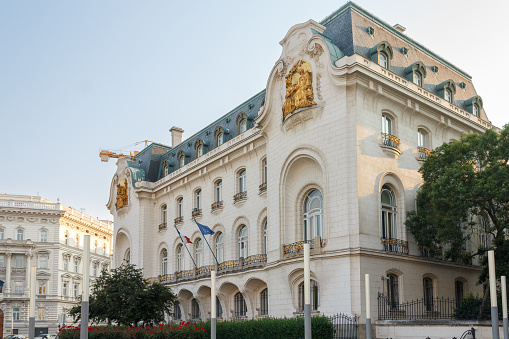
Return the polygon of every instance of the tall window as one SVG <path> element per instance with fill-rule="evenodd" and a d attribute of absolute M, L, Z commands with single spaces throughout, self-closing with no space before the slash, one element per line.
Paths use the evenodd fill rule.
<path fill-rule="evenodd" d="M 241 292 L 237 292 L 234 297 L 234 307 L 235 317 L 245 317 L 247 313 L 247 307 L 243 296 Z"/>
<path fill-rule="evenodd" d="M 40 233 L 40 241 L 43 242 L 47 242 L 47 238 L 48 232 L 44 230 L 43 229 Z"/>
<path fill-rule="evenodd" d="M 66 297 L 68 294 L 68 284 L 67 282 L 63 282 L 62 289 L 62 295 Z"/>
<path fill-rule="evenodd" d="M 78 297 L 79 293 L 79 285 L 77 282 L 76 284 L 74 284 L 73 295 L 76 299 Z"/>
<path fill-rule="evenodd" d="M 0 255 L 0 267 L 5 267 L 5 257 L 2 253 L 2 255 Z"/>
<path fill-rule="evenodd" d="M 217 296 L 216 299 L 216 317 L 218 318 L 222 318 L 222 307 L 218 298 Z"/>
<path fill-rule="evenodd" d="M 221 146 L 224 142 L 224 133 L 222 132 L 220 132 L 217 134 L 216 141 L 217 146 Z"/>
<path fill-rule="evenodd" d="M 180 154 L 179 154 L 178 158 L 179 168 L 180 168 L 184 167 L 185 163 L 185 155 L 186 154 L 182 153 Z"/>
<path fill-rule="evenodd" d="M 319 287 L 316 281 L 315 280 L 311 280 L 310 287 L 310 296 L 311 310 L 315 312 L 318 308 L 319 304 Z M 299 302 L 298 306 L 299 308 L 299 312 L 303 312 L 304 308 L 305 299 L 304 298 L 304 282 L 301 282 L 298 287 L 299 293 Z"/>
<path fill-rule="evenodd" d="M 167 224 L 167 206 L 165 203 L 161 208 L 161 224 Z"/>
<path fill-rule="evenodd" d="M 165 275 L 168 274 L 168 267 L 167 263 L 168 257 L 168 253 L 166 249 L 163 249 L 161 253 L 161 275 Z"/>
<path fill-rule="evenodd" d="M 423 130 L 419 129 L 418 132 L 418 147 L 427 148 L 427 145 L 426 134 Z"/>
<path fill-rule="evenodd" d="M 239 172 L 238 177 L 238 193 L 241 193 L 246 192 L 246 170 L 243 170 Z"/>
<path fill-rule="evenodd" d="M 194 297 L 192 300 L 192 319 L 200 319 L 200 311 L 198 302 Z"/>
<path fill-rule="evenodd" d="M 20 319 L 20 308 L 13 308 L 12 315 L 14 321 L 19 321 Z"/>
<path fill-rule="evenodd" d="M 452 103 L 452 97 L 453 99 L 452 92 L 450 89 L 446 89 L 445 92 L 445 100 L 451 103 Z"/>
<path fill-rule="evenodd" d="M 202 209 L 202 192 L 201 190 L 197 190 L 195 194 L 195 201 L 197 211 Z"/>
<path fill-rule="evenodd" d="M 177 249 L 177 271 L 179 272 L 184 270 L 184 259 L 183 246 L 181 245 L 179 245 Z"/>
<path fill-rule="evenodd" d="M 222 180 L 220 180 L 216 182 L 215 189 L 215 202 L 221 202 L 222 200 Z"/>
<path fill-rule="evenodd" d="M 48 256 L 46 255 L 41 255 L 39 259 L 39 268 L 43 269 L 47 269 L 48 267 Z"/>
<path fill-rule="evenodd" d="M 243 118 L 245 119 L 241 119 L 239 123 L 239 134 L 245 132 L 247 129 L 247 119 Z"/>
<path fill-rule="evenodd" d="M 263 236 L 262 243 L 263 249 L 262 247 L 263 254 L 267 254 L 268 250 L 268 243 L 267 226 L 267 220 L 264 221 L 263 232 Z"/>
<path fill-rule="evenodd" d="M 423 279 L 424 301 L 426 311 L 433 311 L 433 282 L 431 278 L 427 277 Z"/>
<path fill-rule="evenodd" d="M 24 230 L 20 229 L 18 229 L 17 232 L 17 240 L 24 240 Z"/>
<path fill-rule="evenodd" d="M 242 225 L 239 231 L 238 239 L 239 249 L 239 257 L 247 258 L 248 254 L 248 231 L 246 226 Z"/>
<path fill-rule="evenodd" d="M 394 274 L 389 274 L 388 276 L 387 285 L 388 297 L 389 307 L 393 309 L 396 309 L 399 302 L 399 293 L 398 280 L 398 276 Z"/>
<path fill-rule="evenodd" d="M 15 262 L 16 268 L 23 268 L 24 266 L 24 259 L 22 255 L 16 255 L 15 258 Z"/>
<path fill-rule="evenodd" d="M 175 303 L 174 306 L 174 315 L 175 319 L 181 320 L 182 318 L 182 312 L 180 307 L 178 303 Z"/>
<path fill-rule="evenodd" d="M 422 87 L 422 77 L 420 73 L 418 72 L 414 72 L 414 83 L 419 86 Z"/>
<path fill-rule="evenodd" d="M 382 133 L 391 135 L 393 134 L 392 129 L 392 122 L 391 118 L 384 114 L 382 114 Z"/>
<path fill-rule="evenodd" d="M 16 281 L 14 287 L 15 287 L 14 289 L 14 293 L 17 294 L 23 294 L 23 282 L 19 281 Z"/>
<path fill-rule="evenodd" d="M 169 173 L 169 166 L 168 162 L 165 161 L 163 164 L 163 176 L 167 176 Z"/>
<path fill-rule="evenodd" d="M 195 242 L 195 257 L 196 265 L 197 267 L 201 267 L 203 263 L 203 243 L 201 239 L 197 239 Z"/>
<path fill-rule="evenodd" d="M 98 265 L 99 264 L 95 263 L 93 265 L 93 276 L 97 276 L 98 274 Z"/>
<path fill-rule="evenodd" d="M 196 149 L 197 157 L 199 157 L 203 155 L 203 145 L 199 144 L 201 145 L 198 145 Z"/>
<path fill-rule="evenodd" d="M 76 258 L 74 260 L 74 272 L 77 273 L 78 273 L 79 269 L 79 260 L 80 259 Z"/>
<path fill-rule="evenodd" d="M 6 239 L 5 238 L 5 230 L 2 228 L 0 228 L 0 240 Z"/>
<path fill-rule="evenodd" d="M 388 59 L 386 54 L 382 52 L 380 52 L 379 55 L 379 65 L 386 69 L 388 69 Z"/>
<path fill-rule="evenodd" d="M 179 198 L 177 201 L 177 217 L 181 218 L 183 215 L 183 198 Z"/>
<path fill-rule="evenodd" d="M 268 315 L 268 289 L 266 288 L 260 292 L 260 315 L 264 316 L 267 315 Z"/>
<path fill-rule="evenodd" d="M 323 202 L 322 195 L 320 191 L 315 189 L 309 193 L 304 202 L 303 211 L 304 231 L 303 229 L 304 241 L 308 241 L 312 240 L 317 236 L 323 236 Z"/>
<path fill-rule="evenodd" d="M 381 193 L 381 204 L 382 236 L 383 239 L 397 239 L 397 229 L 396 206 L 396 199 L 394 193 L 390 187 L 386 185 L 383 185 Z M 386 246 L 392 246 L 388 242 Z"/>
<path fill-rule="evenodd" d="M 477 117 L 480 117 L 480 110 L 478 105 L 476 104 L 474 104 L 472 108 L 473 112 L 473 115 Z"/>
<path fill-rule="evenodd" d="M 37 320 L 42 321 L 46 320 L 45 319 L 45 308 L 43 307 L 39 307 L 38 309 L 37 316 Z"/>
<path fill-rule="evenodd" d="M 64 235 L 64 242 L 67 246 L 69 243 L 69 234 L 66 230 L 66 233 Z"/>
<path fill-rule="evenodd" d="M 267 171 L 267 159 L 265 158 L 262 163 L 262 183 L 267 183 L 268 172 Z"/>
<path fill-rule="evenodd" d="M 63 268 L 64 270 L 68 270 L 69 268 L 69 257 L 66 255 L 65 254 L 63 261 Z"/>
<path fill-rule="evenodd" d="M 456 305 L 459 306 L 464 296 L 464 285 L 462 281 L 455 280 L 455 293 Z"/>
<path fill-rule="evenodd" d="M 39 295 L 46 295 L 46 281 L 39 281 L 39 285 L 38 292 Z"/>
<path fill-rule="evenodd" d="M 224 261 L 224 236 L 222 232 L 218 232 L 216 236 L 215 246 L 216 252 L 216 257 L 218 262 L 221 263 Z"/>

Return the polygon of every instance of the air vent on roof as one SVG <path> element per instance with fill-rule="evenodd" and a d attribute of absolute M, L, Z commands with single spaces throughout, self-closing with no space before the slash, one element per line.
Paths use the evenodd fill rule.
<path fill-rule="evenodd" d="M 406 31 L 406 28 L 403 26 L 399 24 L 397 24 L 393 26 L 398 32 L 403 33 Z"/>

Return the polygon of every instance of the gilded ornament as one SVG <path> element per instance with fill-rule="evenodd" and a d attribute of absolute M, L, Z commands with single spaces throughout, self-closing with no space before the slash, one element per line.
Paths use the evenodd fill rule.
<path fill-rule="evenodd" d="M 287 76 L 285 77 L 286 81 L 286 92 L 285 101 L 282 107 L 283 115 L 283 120 L 290 114 L 299 108 L 308 107 L 317 104 L 314 101 L 312 82 L 312 68 L 310 63 L 304 60 L 299 60 L 292 68 Z"/>
<path fill-rule="evenodd" d="M 128 204 L 127 185 L 127 180 L 128 179 L 124 178 L 124 185 L 120 184 L 117 184 L 117 193 L 115 207 L 120 208 Z"/>

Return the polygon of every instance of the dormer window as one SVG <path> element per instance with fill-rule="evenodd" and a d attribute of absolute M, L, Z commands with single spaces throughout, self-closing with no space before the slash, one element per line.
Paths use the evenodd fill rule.
<path fill-rule="evenodd" d="M 426 68 L 424 64 L 422 62 L 418 61 L 408 67 L 404 70 L 406 77 L 406 79 L 412 82 L 418 86 L 421 87 L 423 86 L 423 81 L 427 74 Z"/>
<path fill-rule="evenodd" d="M 393 50 L 391 45 L 387 41 L 383 41 L 378 44 L 369 51 L 369 53 L 371 60 L 377 63 L 382 67 L 390 71 L 391 65 L 390 63 L 393 57 Z"/>
<path fill-rule="evenodd" d="M 225 129 L 224 131 L 223 127 L 217 126 L 214 133 L 214 137 L 216 141 L 216 147 L 218 147 L 222 145 L 225 141 Z"/>
<path fill-rule="evenodd" d="M 483 107 L 483 102 L 480 96 L 475 96 L 465 101 L 466 110 L 475 116 L 479 118 L 480 116 L 481 110 Z"/>
<path fill-rule="evenodd" d="M 453 104 L 454 104 L 454 96 L 456 92 L 456 86 L 454 81 L 450 79 L 445 81 L 438 85 L 437 86 L 437 94 L 441 97 L 445 99 L 447 101 Z"/>
<path fill-rule="evenodd" d="M 170 171 L 170 167 L 168 161 L 164 160 L 166 161 L 163 161 L 162 168 L 163 177 L 167 176 L 168 174 L 169 176 Z"/>
<path fill-rule="evenodd" d="M 422 76 L 417 72 L 415 73 L 414 74 L 414 83 L 418 86 L 422 87 Z"/>
<path fill-rule="evenodd" d="M 237 122 L 239 134 L 241 134 L 247 131 L 248 125 L 248 117 L 246 113 L 242 112 L 237 117 Z"/>
<path fill-rule="evenodd" d="M 185 155 L 184 151 L 180 150 L 178 153 L 177 157 L 178 159 L 179 168 L 181 168 L 185 166 Z"/>
<path fill-rule="evenodd" d="M 204 148 L 205 146 L 203 140 L 199 139 L 195 142 L 196 157 L 198 158 L 204 154 Z"/>
<path fill-rule="evenodd" d="M 479 106 L 476 104 L 474 104 L 473 107 L 473 115 L 477 117 L 479 117 Z"/>

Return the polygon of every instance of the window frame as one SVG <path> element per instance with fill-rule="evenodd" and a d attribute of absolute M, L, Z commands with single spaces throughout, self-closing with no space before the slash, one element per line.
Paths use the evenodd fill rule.
<path fill-rule="evenodd" d="M 398 227 L 397 200 L 396 194 L 391 186 L 384 184 L 380 191 L 380 205 L 381 227 L 381 239 L 398 239 Z M 383 194 L 385 193 L 389 194 L 390 200 L 389 204 L 383 201 Z M 391 243 L 387 245 L 392 246 Z"/>
<path fill-rule="evenodd" d="M 180 272 L 184 270 L 185 268 L 185 263 L 183 249 L 183 245 L 181 244 L 180 243 L 177 247 L 177 257 L 176 255 L 177 263 L 177 272 Z"/>
<path fill-rule="evenodd" d="M 222 180 L 220 179 L 221 180 L 217 180 L 215 184 L 215 202 L 218 203 L 223 201 L 222 194 Z"/>
<path fill-rule="evenodd" d="M 310 279 L 310 295 L 311 311 L 317 311 L 320 305 L 319 303 L 320 299 L 319 290 L 319 285 L 317 281 L 313 279 Z M 304 293 L 304 281 L 302 281 L 298 286 L 298 311 L 303 313 L 304 309 L 305 298 Z"/>
<path fill-rule="evenodd" d="M 249 255 L 249 234 L 247 226 L 243 224 L 239 226 L 239 227 L 237 239 L 238 241 L 238 250 L 239 258 L 247 258 Z"/>
<path fill-rule="evenodd" d="M 322 191 L 316 188 L 309 191 L 305 196 L 303 200 L 302 210 L 303 226 L 302 233 L 303 231 L 303 240 L 307 242 L 314 240 L 315 237 L 319 236 L 323 238 L 324 231 L 323 224 L 324 209 L 323 206 L 323 196 Z M 313 203 L 317 198 L 319 202 L 319 207 L 313 207 Z"/>
<path fill-rule="evenodd" d="M 238 171 L 237 177 L 238 183 L 237 181 L 238 186 L 237 193 L 246 193 L 247 191 L 247 186 L 246 188 L 247 183 L 246 176 L 247 172 L 245 168 L 242 169 Z"/>
<path fill-rule="evenodd" d="M 197 238 L 194 242 L 195 252 L 195 258 L 196 266 L 199 268 L 203 266 L 204 253 L 203 252 L 203 242 L 201 238 Z"/>
<path fill-rule="evenodd" d="M 260 315 L 263 316 L 267 316 L 269 313 L 268 294 L 268 288 L 264 288 L 260 293 Z"/>
<path fill-rule="evenodd" d="M 168 274 L 168 252 L 166 248 L 163 248 L 160 255 L 161 269 L 161 275 L 164 276 Z"/>
<path fill-rule="evenodd" d="M 218 231 L 216 236 L 215 239 L 215 253 L 217 261 L 220 263 L 224 262 L 224 233 L 220 231 Z"/>
<path fill-rule="evenodd" d="M 234 296 L 234 310 L 235 318 L 239 318 L 248 316 L 247 315 L 247 305 L 244 298 L 243 294 L 239 291 Z"/>
<path fill-rule="evenodd" d="M 25 240 L 24 239 L 24 229 L 17 229 L 16 234 L 16 240 L 21 241 Z"/>

